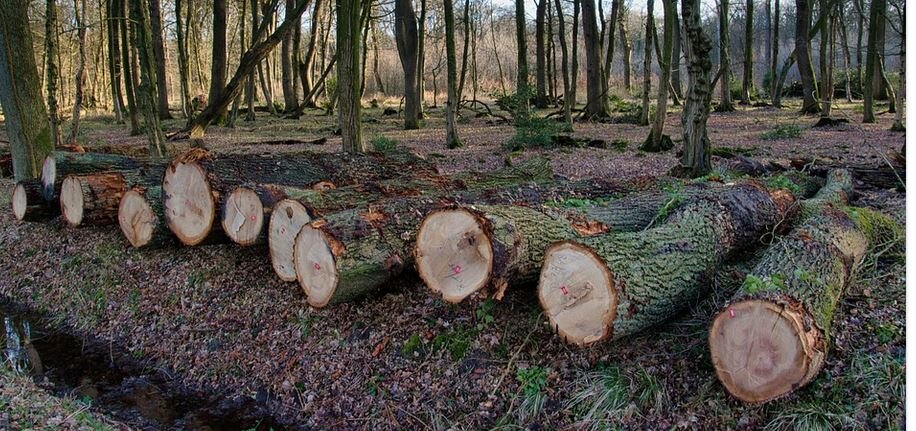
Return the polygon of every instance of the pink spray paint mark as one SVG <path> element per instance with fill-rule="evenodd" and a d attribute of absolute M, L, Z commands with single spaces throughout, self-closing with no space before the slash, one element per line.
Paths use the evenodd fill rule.
<path fill-rule="evenodd" d="M 319 263 L 315 262 L 313 265 L 314 269 L 317 270 L 321 270 L 321 265 Z"/>
<path fill-rule="evenodd" d="M 568 295 L 568 290 L 567 286 L 563 285 L 562 287 L 561 285 L 561 291 L 562 291 L 564 295 Z"/>
<path fill-rule="evenodd" d="M 460 265 L 454 265 L 453 270 L 454 274 L 460 274 L 460 273 L 462 269 Z"/>
<path fill-rule="evenodd" d="M 734 310 L 730 308 L 728 311 L 729 311 L 730 318 L 735 318 L 736 316 L 736 314 Z"/>

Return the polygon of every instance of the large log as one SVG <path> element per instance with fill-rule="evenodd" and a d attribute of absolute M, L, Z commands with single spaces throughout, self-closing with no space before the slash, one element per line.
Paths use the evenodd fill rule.
<path fill-rule="evenodd" d="M 531 184 L 492 190 L 459 192 L 450 198 L 417 197 L 393 199 L 329 215 L 325 218 L 303 226 L 294 243 L 294 264 L 298 281 L 308 298 L 309 304 L 318 307 L 356 299 L 376 290 L 413 262 L 412 252 L 418 226 L 425 215 L 440 207 L 473 202 L 496 204 L 520 204 L 539 205 L 545 202 L 574 197 L 586 198 L 612 195 L 621 191 L 622 185 L 597 181 L 580 181 L 549 185 Z"/>
<path fill-rule="evenodd" d="M 644 231 L 604 235 L 573 241 L 556 242 L 545 251 L 538 287 L 539 300 L 553 330 L 565 341 L 578 345 L 589 345 L 608 338 L 617 339 L 634 333 L 665 320 L 696 301 L 708 291 L 707 277 L 727 257 L 737 251 L 753 247 L 779 223 L 784 220 L 794 205 L 794 196 L 783 190 L 769 191 L 759 183 L 747 182 L 729 186 L 715 195 L 698 197 L 682 205 L 662 224 Z"/>
<path fill-rule="evenodd" d="M 103 172 L 118 172 L 125 176 L 125 181 L 131 185 L 138 184 L 148 185 L 160 182 L 165 164 L 160 161 L 145 161 L 121 155 L 112 154 L 63 152 L 57 151 L 48 156 L 43 163 L 41 174 L 42 194 L 43 198 L 49 201 L 56 201 L 61 188 L 63 179 L 70 175 L 82 175 Z"/>
<path fill-rule="evenodd" d="M 74 227 L 86 224 L 102 225 L 114 223 L 117 219 L 120 200 L 128 188 L 123 175 L 117 172 L 98 173 L 81 175 L 68 175 L 63 181 L 60 193 L 60 203 L 61 213 L 65 222 Z"/>
<path fill-rule="evenodd" d="M 826 160 L 807 158 L 795 158 L 790 161 L 790 165 L 797 170 L 803 170 L 813 175 L 824 176 L 833 171 L 840 169 L 849 171 L 855 179 L 863 183 L 877 188 L 905 190 L 906 169 L 904 165 L 895 166 L 888 162 L 878 163 L 873 165 L 859 164 L 841 164 Z"/>
<path fill-rule="evenodd" d="M 222 210 L 227 203 L 234 205 L 239 202 L 229 202 L 226 198 L 233 189 L 248 184 L 279 184 L 302 188 L 312 187 L 319 183 L 340 186 L 427 173 L 435 175 L 434 167 L 417 156 L 406 152 L 395 152 L 384 154 L 331 154 L 306 152 L 286 154 L 213 156 L 201 149 L 193 149 L 172 160 L 165 172 L 162 184 L 164 207 L 168 227 L 184 245 L 196 245 L 223 232 L 214 223 L 218 208 Z M 244 220 L 251 220 L 248 214 Z"/>
<path fill-rule="evenodd" d="M 421 169 L 411 176 L 373 181 L 364 181 L 358 184 L 327 190 L 320 188 L 301 188 L 271 184 L 258 184 L 239 187 L 230 192 L 223 207 L 222 228 L 230 239 L 241 245 L 259 244 L 269 239 L 266 221 L 269 217 L 273 207 L 283 200 L 294 200 L 307 209 L 311 218 L 319 218 L 324 215 L 387 199 L 421 196 L 440 196 L 447 198 L 458 191 L 492 189 L 526 183 L 545 183 L 553 179 L 548 159 L 536 158 L 519 164 L 511 168 L 493 172 L 470 172 L 449 176 L 440 175 Z"/>
<path fill-rule="evenodd" d="M 730 302 L 714 319 L 709 332 L 709 343 L 712 362 L 718 377 L 727 391 L 740 400 L 752 403 L 763 402 L 778 398 L 806 385 L 818 374 L 823 365 L 830 339 L 829 332 L 841 299 L 869 248 L 902 247 L 903 232 L 897 223 L 875 211 L 818 204 L 802 224 L 770 246 Z"/>
<path fill-rule="evenodd" d="M 121 199 L 118 209 L 118 223 L 122 233 L 131 245 L 136 248 L 157 247 L 170 243 L 173 238 L 166 227 L 161 196 L 162 192 L 160 186 L 146 188 L 135 187 L 127 191 Z"/>
<path fill-rule="evenodd" d="M 42 195 L 42 186 L 39 180 L 34 180 L 17 181 L 12 196 L 11 203 L 13 215 L 17 220 L 24 221 L 43 221 L 54 217 L 60 214 L 60 206 L 54 203 L 46 201 Z"/>

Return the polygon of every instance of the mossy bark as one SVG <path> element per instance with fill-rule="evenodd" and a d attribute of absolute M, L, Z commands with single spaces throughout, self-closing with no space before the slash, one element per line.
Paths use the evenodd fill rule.
<path fill-rule="evenodd" d="M 122 155 L 98 153 L 85 153 L 63 152 L 55 151 L 45 159 L 42 169 L 41 182 L 43 186 L 42 195 L 48 201 L 56 200 L 59 194 L 61 182 L 69 175 L 83 175 L 104 172 L 117 172 L 121 174 L 129 185 L 140 185 L 147 186 L 157 184 L 161 181 L 165 166 L 164 161 L 145 161 Z"/>

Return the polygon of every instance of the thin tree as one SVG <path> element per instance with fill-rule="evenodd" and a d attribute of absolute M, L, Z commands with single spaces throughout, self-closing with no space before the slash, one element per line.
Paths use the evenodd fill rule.
<path fill-rule="evenodd" d="M 538 0 L 536 10 L 536 85 L 535 106 L 540 109 L 547 108 L 547 62 L 548 58 L 547 53 L 547 47 L 545 31 L 547 24 L 547 12 L 549 0 Z"/>
<path fill-rule="evenodd" d="M 49 113 L 49 122 L 52 141 L 55 147 L 59 146 L 62 142 L 59 125 L 60 125 L 59 108 L 57 97 L 58 74 L 57 49 L 57 11 L 56 0 L 47 0 L 46 5 L 45 42 L 46 64 L 46 79 L 47 101 Z"/>
<path fill-rule="evenodd" d="M 163 156 L 165 138 L 159 122 L 156 69 L 148 5 L 145 0 L 131 0 L 131 19 L 135 34 L 134 44 L 137 48 L 140 77 L 140 83 L 137 93 L 138 103 L 143 115 L 148 142 L 149 156 L 157 158 Z"/>
<path fill-rule="evenodd" d="M 720 71 L 717 73 L 721 76 L 720 89 L 720 101 L 716 108 L 716 112 L 730 112 L 735 110 L 730 90 L 731 72 L 729 26 L 729 0 L 720 0 L 718 13 L 719 17 L 719 40 L 720 62 Z M 798 0 L 802 2 L 807 0 Z"/>
<path fill-rule="evenodd" d="M 213 0 L 212 29 L 213 34 L 212 39 L 210 86 L 208 96 L 208 101 L 213 101 L 222 92 L 226 85 L 227 67 L 227 9 L 226 0 Z M 225 111 L 219 113 L 219 117 L 223 116 Z"/>
<path fill-rule="evenodd" d="M 869 26 L 867 48 L 865 70 L 865 77 L 863 86 L 864 98 L 863 123 L 875 123 L 874 103 L 876 92 L 876 85 L 871 84 L 876 80 L 876 71 L 880 70 L 876 65 L 879 60 L 878 45 L 878 27 L 886 14 L 887 6 L 887 0 L 873 0 L 870 7 Z"/>
<path fill-rule="evenodd" d="M 561 49 L 562 63 L 562 76 L 564 92 L 563 113 L 564 122 L 568 131 L 572 132 L 572 117 L 571 113 L 573 105 L 575 104 L 570 75 L 570 57 L 566 39 L 565 18 L 565 13 L 562 8 L 561 0 L 555 0 L 555 4 L 557 12 L 558 31 L 559 31 L 558 37 Z"/>
<path fill-rule="evenodd" d="M 139 112 L 136 101 L 136 83 L 135 75 L 137 72 L 132 60 L 132 54 L 134 47 L 133 40 L 128 23 L 128 11 L 127 0 L 116 0 L 118 4 L 117 14 L 120 32 L 121 50 L 121 60 L 124 79 L 126 98 L 129 115 L 130 125 L 130 135 L 135 136 L 141 133 L 140 129 Z"/>
<path fill-rule="evenodd" d="M 339 102 L 338 119 L 342 137 L 344 151 L 353 153 L 368 151 L 368 144 L 362 139 L 361 130 L 361 102 L 360 98 L 361 88 L 361 68 L 359 55 L 361 40 L 361 0 L 337 0 L 337 31 L 336 42 L 338 59 L 337 70 L 338 83 L 337 88 Z"/>
<path fill-rule="evenodd" d="M 831 115 L 834 95 L 834 85 L 835 51 L 835 38 L 836 28 L 835 9 L 832 8 L 822 11 L 828 15 L 824 29 L 823 27 L 821 38 L 827 42 L 821 45 L 823 50 L 821 55 L 822 71 L 822 77 L 821 94 L 822 106 L 821 117 L 825 119 L 829 119 Z"/>
<path fill-rule="evenodd" d="M 777 76 L 780 39 L 780 24 L 781 20 L 780 7 L 780 0 L 774 0 L 773 27 L 771 52 L 772 50 L 770 68 L 770 87 L 769 91 L 773 105 L 778 106 L 777 99 L 778 80 Z"/>
<path fill-rule="evenodd" d="M 905 50 L 906 42 L 906 29 L 905 6 L 898 6 L 895 2 L 894 6 L 898 14 L 900 25 L 900 36 L 898 69 L 899 81 L 899 88 L 896 94 L 896 107 L 895 118 L 891 130 L 897 132 L 905 132 L 905 127 L 903 119 L 904 107 L 905 80 L 906 60 Z"/>
<path fill-rule="evenodd" d="M 683 40 L 681 25 L 679 15 L 677 12 L 677 4 L 675 0 L 674 6 L 674 11 L 672 14 L 674 21 L 674 35 L 672 56 L 671 81 L 673 97 L 673 102 L 676 106 L 680 104 L 680 99 L 683 99 L 683 93 L 681 77 L 681 60 Z"/>
<path fill-rule="evenodd" d="M 121 87 L 121 63 L 119 45 L 119 28 L 116 11 L 119 0 L 106 0 L 106 20 L 108 61 L 110 81 L 110 86 L 113 109 L 115 116 L 115 120 L 118 124 L 123 122 L 123 117 L 124 105 Z M 59 136 L 56 142 L 61 141 Z"/>
<path fill-rule="evenodd" d="M 810 56 L 810 43 L 809 32 L 811 16 L 810 5 L 810 0 L 796 0 L 796 22 L 795 45 L 795 57 L 797 61 L 803 89 L 803 105 L 801 111 L 804 114 L 811 114 L 820 112 L 820 108 L 817 97 L 817 84 L 815 79 Z"/>
<path fill-rule="evenodd" d="M 609 115 L 608 99 L 604 90 L 605 86 L 602 70 L 600 34 L 597 23 L 595 0 L 581 0 L 580 5 L 582 13 L 582 25 L 586 55 L 586 82 L 587 98 L 585 112 L 586 117 L 590 119 L 605 118 Z"/>
<path fill-rule="evenodd" d="M 745 23 L 744 56 L 742 89 L 741 96 L 741 103 L 746 105 L 750 104 L 751 99 L 751 95 L 754 91 L 753 86 L 753 19 L 754 9 L 753 0 L 746 0 Z"/>
<path fill-rule="evenodd" d="M 315 0 L 314 8 L 310 22 L 310 35 L 305 54 L 302 58 L 302 62 L 299 65 L 299 74 L 303 91 L 305 95 L 302 103 L 309 108 L 317 108 L 315 93 L 313 89 L 315 85 L 313 78 L 313 71 L 320 26 L 320 16 L 323 11 L 324 0 Z"/>
<path fill-rule="evenodd" d="M 33 52 L 32 36 L 28 16 L 28 2 L 24 0 L 0 0 L 0 102 L 3 108 L 8 139 L 10 144 L 15 180 L 20 181 L 37 177 L 40 172 L 44 158 L 54 149 L 48 118 L 41 91 L 39 75 L 34 56 L 21 54 Z"/>
<path fill-rule="evenodd" d="M 149 9 L 150 25 L 152 40 L 152 52 L 155 60 L 156 74 L 157 79 L 156 88 L 158 108 L 158 112 L 161 119 L 171 119 L 172 117 L 169 111 L 169 104 L 167 78 L 167 63 L 165 47 L 163 39 L 163 30 L 161 13 L 160 0 L 149 0 Z"/>
<path fill-rule="evenodd" d="M 423 104 L 425 97 L 425 48 L 426 30 L 427 8 L 427 0 L 420 0 L 420 14 L 418 18 L 418 58 L 417 91 L 419 96 L 417 110 L 417 114 L 418 120 L 423 120 L 424 116 L 424 109 Z M 500 69 L 500 75 L 502 75 L 501 67 Z"/>
<path fill-rule="evenodd" d="M 284 104 L 284 112 L 288 115 L 296 116 L 295 113 L 298 112 L 298 97 L 296 93 L 296 88 L 293 63 L 293 41 L 294 31 L 286 35 L 281 43 L 280 58 L 281 56 L 281 79 Z M 291 14 L 295 11 L 295 0 L 286 0 L 286 19 L 289 19 Z"/>
<path fill-rule="evenodd" d="M 524 0 L 515 0 L 516 42 L 517 40 L 517 70 L 516 93 L 518 108 L 518 114 L 523 115 L 527 115 L 528 111 L 529 93 L 528 88 L 528 70 L 526 32 Z"/>
<path fill-rule="evenodd" d="M 604 60 L 605 92 L 608 92 L 610 88 L 611 67 L 615 49 L 616 37 L 616 30 L 620 23 L 618 16 L 621 10 L 622 0 L 611 0 L 611 7 L 610 16 L 606 25 L 607 29 L 607 36 L 606 40 L 607 44 L 606 54 Z"/>
<path fill-rule="evenodd" d="M 178 57 L 179 77 L 181 97 L 181 105 L 183 114 L 189 122 L 193 116 L 191 109 L 190 82 L 190 70 L 188 54 L 188 39 L 187 34 L 188 23 L 190 19 L 190 0 L 175 0 L 176 34 L 176 42 L 178 49 Z M 186 8 L 181 7 L 184 1 L 188 2 Z M 189 9 L 187 13 L 183 13 L 183 9 Z"/>
<path fill-rule="evenodd" d="M 463 47 L 458 89 L 458 96 L 459 100 L 463 100 L 467 73 L 468 71 L 469 53 L 471 45 L 471 22 L 470 11 L 471 9 L 470 0 L 465 0 L 463 15 Z M 460 104 L 458 108 L 460 111 Z"/>
<path fill-rule="evenodd" d="M 72 144 L 76 144 L 79 131 L 84 92 L 86 60 L 86 23 L 84 22 L 86 17 L 86 0 L 74 0 L 74 16 L 77 29 L 77 38 L 78 42 L 79 58 L 74 78 L 75 87 L 73 111 L 71 121 L 71 130 L 66 142 Z"/>
<path fill-rule="evenodd" d="M 454 16 L 452 0 L 444 0 L 443 4 L 444 6 L 443 10 L 446 38 L 447 85 L 447 99 L 445 108 L 446 124 L 446 144 L 447 148 L 457 148 L 462 146 L 457 130 L 456 120 L 457 106 L 459 102 L 458 98 L 457 81 L 457 63 L 455 43 L 455 33 Z"/>
<path fill-rule="evenodd" d="M 633 47 L 628 35 L 627 19 L 628 11 L 621 2 L 619 16 L 619 28 L 622 51 L 623 70 L 624 88 L 629 93 L 632 87 L 631 78 L 631 74 L 632 68 L 631 63 Z"/>
<path fill-rule="evenodd" d="M 681 7 L 685 33 L 685 50 L 688 74 L 688 88 L 682 115 L 682 123 L 684 139 L 684 150 L 679 165 L 674 168 L 672 173 L 681 176 L 696 177 L 708 174 L 711 170 L 711 153 L 707 130 L 707 122 L 709 115 L 712 86 L 709 80 L 709 74 L 711 69 L 710 52 L 712 48 L 711 42 L 701 26 L 700 0 L 682 0 Z"/>
<path fill-rule="evenodd" d="M 419 89 L 417 85 L 418 65 L 418 26 L 416 14 L 411 0 L 395 0 L 395 39 L 404 77 L 404 100 L 404 128 L 408 130 L 420 128 L 418 109 L 420 103 L 419 94 Z"/>
<path fill-rule="evenodd" d="M 660 68 L 656 115 L 649 135 L 640 149 L 651 152 L 665 151 L 674 147 L 670 137 L 664 134 L 664 125 L 667 114 L 667 106 L 669 86 L 663 84 L 670 82 L 672 59 L 676 22 L 675 17 L 677 13 L 675 0 L 663 0 L 664 12 L 664 39 L 659 64 Z M 650 5 L 653 0 L 649 0 Z"/>
<path fill-rule="evenodd" d="M 652 43 L 654 32 L 654 0 L 647 0 L 647 11 L 645 27 L 645 36 L 643 64 L 643 73 L 642 104 L 639 117 L 639 125 L 644 126 L 649 125 L 649 118 L 651 79 L 652 49 Z M 660 88 L 668 86 L 660 84 Z M 659 81 L 661 83 L 666 81 Z"/>

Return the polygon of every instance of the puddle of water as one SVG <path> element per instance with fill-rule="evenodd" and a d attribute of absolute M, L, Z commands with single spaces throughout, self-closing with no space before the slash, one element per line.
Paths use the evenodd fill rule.
<path fill-rule="evenodd" d="M 100 409 L 108 415 L 141 429 L 180 429 L 206 431 L 215 430 L 278 431 L 296 428 L 282 424 L 268 414 L 264 406 L 252 399 L 227 399 L 183 388 L 163 370 L 152 370 L 119 356 L 111 347 L 89 342 L 44 324 L 41 316 L 0 297 L 0 316 L 3 326 L 0 336 L 3 361 L 16 371 L 29 374 L 36 380 L 50 382 L 54 396 L 69 395 Z"/>

